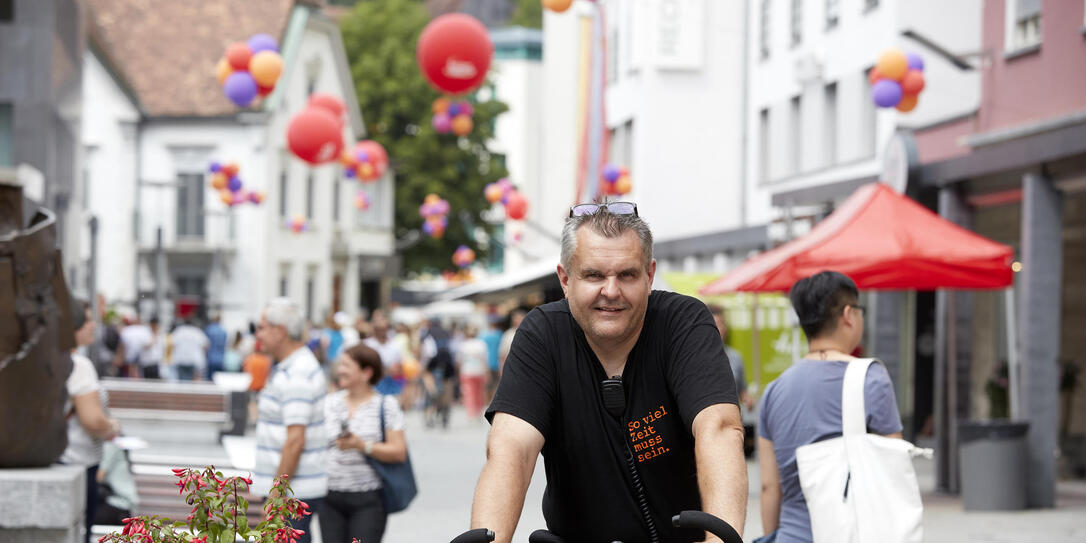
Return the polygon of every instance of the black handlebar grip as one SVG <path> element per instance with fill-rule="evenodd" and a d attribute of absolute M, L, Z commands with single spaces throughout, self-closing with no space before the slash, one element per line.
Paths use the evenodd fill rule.
<path fill-rule="evenodd" d="M 529 537 L 529 543 L 564 543 L 565 541 L 560 537 L 546 530 L 541 529 L 533 532 Z"/>
<path fill-rule="evenodd" d="M 732 526 L 723 520 L 713 515 L 700 511 L 684 511 L 672 518 L 673 525 L 680 528 L 688 528 L 708 531 L 720 538 L 725 543 L 743 543 L 742 538 Z"/>
<path fill-rule="evenodd" d="M 487 529 L 481 528 L 468 531 L 458 536 L 450 542 L 453 543 L 488 543 L 494 541 L 495 537 L 495 533 Z"/>

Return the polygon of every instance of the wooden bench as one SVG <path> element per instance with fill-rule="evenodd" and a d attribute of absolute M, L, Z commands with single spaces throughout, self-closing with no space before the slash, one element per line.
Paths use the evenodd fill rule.
<path fill-rule="evenodd" d="M 222 433 L 233 430 L 234 419 L 231 415 L 231 393 L 212 383 L 188 382 L 177 383 L 153 380 L 103 378 L 100 383 L 108 393 L 110 414 L 119 420 L 126 435 L 138 436 L 153 442 L 175 440 L 188 441 L 192 440 L 218 442 L 218 438 Z"/>

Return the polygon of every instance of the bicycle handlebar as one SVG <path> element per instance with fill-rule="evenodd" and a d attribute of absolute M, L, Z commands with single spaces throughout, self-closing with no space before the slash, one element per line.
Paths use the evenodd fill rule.
<path fill-rule="evenodd" d="M 743 543 L 742 539 L 736 530 L 724 520 L 710 514 L 700 511 L 684 511 L 672 518 L 672 523 L 675 527 L 700 530 L 706 531 L 718 537 L 725 543 Z M 450 543 L 486 543 L 494 540 L 495 534 L 489 530 L 477 529 L 465 533 L 455 539 Z M 565 543 L 565 539 L 545 530 L 537 530 L 530 535 L 529 543 Z"/>
<path fill-rule="evenodd" d="M 494 541 L 495 537 L 495 533 L 490 530 L 481 528 L 468 531 L 462 534 L 451 541 L 451 543 L 488 543 Z"/>

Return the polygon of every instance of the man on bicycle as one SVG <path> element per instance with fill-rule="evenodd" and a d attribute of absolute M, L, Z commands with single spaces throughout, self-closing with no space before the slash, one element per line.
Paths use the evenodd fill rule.
<path fill-rule="evenodd" d="M 574 205 L 563 228 L 561 262 L 556 268 L 566 299 L 535 308 L 523 321 L 513 342 L 496 395 L 486 414 L 492 425 L 487 445 L 487 460 L 479 479 L 473 502 L 472 527 L 493 529 L 499 542 L 511 541 L 539 453 L 543 453 L 548 484 L 542 507 L 549 530 L 574 542 L 700 542 L 705 534 L 671 528 L 669 518 L 681 510 L 702 510 L 720 517 L 742 534 L 747 498 L 747 475 L 743 452 L 743 432 L 734 380 L 712 316 L 702 302 L 684 295 L 650 290 L 657 262 L 652 258 L 652 233 L 631 202 Z"/>

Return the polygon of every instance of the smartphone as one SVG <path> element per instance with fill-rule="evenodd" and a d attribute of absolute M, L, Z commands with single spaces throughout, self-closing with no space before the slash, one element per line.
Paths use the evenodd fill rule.
<path fill-rule="evenodd" d="M 344 420 L 341 424 L 341 431 L 339 435 L 339 437 L 346 437 L 350 435 L 350 433 L 348 429 L 348 421 Z"/>

